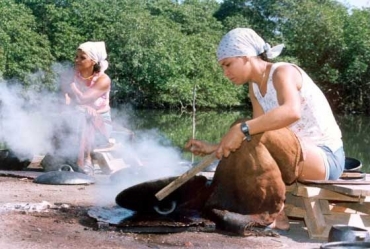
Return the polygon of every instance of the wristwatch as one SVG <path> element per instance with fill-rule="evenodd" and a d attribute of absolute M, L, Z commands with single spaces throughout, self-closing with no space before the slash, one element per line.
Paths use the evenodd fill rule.
<path fill-rule="evenodd" d="M 247 141 L 249 142 L 252 139 L 250 133 L 249 134 L 249 129 L 248 125 L 244 122 L 242 122 L 240 128 L 241 126 L 241 130 L 245 136 Z"/>

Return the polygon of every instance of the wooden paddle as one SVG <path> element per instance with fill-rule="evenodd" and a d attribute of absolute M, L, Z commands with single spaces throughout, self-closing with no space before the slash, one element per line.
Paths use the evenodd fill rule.
<path fill-rule="evenodd" d="M 201 171 L 207 167 L 213 162 L 217 159 L 214 152 L 211 154 L 206 156 L 202 161 L 180 176 L 159 191 L 155 194 L 156 198 L 160 201 L 162 200 L 194 176 Z"/>

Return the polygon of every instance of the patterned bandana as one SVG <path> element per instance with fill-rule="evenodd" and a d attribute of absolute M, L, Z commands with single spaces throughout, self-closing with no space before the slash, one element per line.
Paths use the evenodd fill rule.
<path fill-rule="evenodd" d="M 262 39 L 254 30 L 247 28 L 237 28 L 228 32 L 222 39 L 218 47 L 217 54 L 218 61 L 227 58 L 241 56 L 256 56 L 266 51 L 267 59 L 272 59 L 280 55 L 285 44 L 280 44 L 276 46 L 271 48 L 271 46 Z"/>

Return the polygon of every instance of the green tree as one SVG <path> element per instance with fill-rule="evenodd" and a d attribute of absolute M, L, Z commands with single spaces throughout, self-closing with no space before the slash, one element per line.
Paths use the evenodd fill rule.
<path fill-rule="evenodd" d="M 247 89 L 242 87 L 236 88 L 223 76 L 215 55 L 218 43 L 225 33 L 234 27 L 252 27 L 269 43 L 273 45 L 283 42 L 287 47 L 279 59 L 299 64 L 318 84 L 329 98 L 331 105 L 341 111 L 355 111 L 370 112 L 368 95 L 369 61 L 369 9 L 355 10 L 349 11 L 345 6 L 333 0 L 224 0 L 221 4 L 214 0 L 104 0 L 55 0 L 39 1 L 5 0 L 0 2 L 0 77 L 21 79 L 26 85 L 40 88 L 45 85 L 51 87 L 52 62 L 67 62 L 72 65 L 77 45 L 86 41 L 106 41 L 109 65 L 107 72 L 113 80 L 112 102 L 123 103 L 131 103 L 138 107 L 167 108 L 186 108 L 192 106 L 193 88 L 197 91 L 197 107 L 225 107 L 238 106 L 246 104 Z"/>
<path fill-rule="evenodd" d="M 47 73 L 53 59 L 51 53 L 48 39 L 43 35 L 36 34 L 37 24 L 34 17 L 29 9 L 22 4 L 17 4 L 11 0 L 5 0 L 0 2 L 0 60 L 0 70 L 4 78 L 7 79 L 16 78 L 22 81 L 27 85 L 32 84 L 26 76 L 31 72 L 35 72 L 39 70 L 43 70 Z M 33 82 L 33 84 L 39 83 L 41 82 Z M 42 79 L 42 77 L 37 79 Z"/>
<path fill-rule="evenodd" d="M 169 1 L 149 1 L 144 10 L 135 6 L 126 6 L 126 12 L 118 16 L 120 22 L 115 24 L 114 29 L 121 36 L 115 38 L 109 45 L 115 49 L 112 56 L 117 55 L 118 60 L 114 62 L 114 70 L 121 73 L 117 78 L 116 85 L 120 94 L 124 94 L 128 98 L 141 106 L 162 107 L 183 107 L 190 106 L 192 102 L 192 92 L 195 84 L 197 91 L 197 102 L 199 106 L 207 107 L 239 105 L 242 98 L 242 89 L 236 89 L 226 82 L 222 75 L 221 69 L 218 67 L 215 56 L 216 47 L 221 35 L 220 31 L 221 25 L 212 16 L 215 8 L 208 8 L 207 2 L 197 1 L 191 1 L 180 4 Z M 112 44 L 120 44 L 119 47 Z"/>
<path fill-rule="evenodd" d="M 268 40 L 270 40 L 276 36 L 275 32 L 277 28 L 275 5 L 281 1 L 271 0 L 224 0 L 221 5 L 219 9 L 215 12 L 214 16 L 223 23 L 225 32 L 237 27 L 244 27 L 253 29 L 263 37 Z"/>
<path fill-rule="evenodd" d="M 370 8 L 360 10 L 354 8 L 345 25 L 345 30 L 344 37 L 347 48 L 343 56 L 341 75 L 341 79 L 342 87 L 338 91 L 343 102 L 337 104 L 347 112 L 361 112 L 370 113 L 370 98 L 368 94 L 370 90 L 370 22 L 369 24 L 370 16 Z"/>
<path fill-rule="evenodd" d="M 344 23 L 348 15 L 346 8 L 335 1 L 330 0 L 322 1 L 303 0 L 299 2 L 289 0 L 282 1 L 276 10 L 282 13 L 279 19 L 279 27 L 287 47 L 288 54 L 293 55 L 297 58 L 303 68 L 307 70 L 314 79 L 323 87 L 325 84 L 337 82 L 339 77 L 339 71 L 341 60 L 341 56 L 345 48 L 344 37 Z"/>

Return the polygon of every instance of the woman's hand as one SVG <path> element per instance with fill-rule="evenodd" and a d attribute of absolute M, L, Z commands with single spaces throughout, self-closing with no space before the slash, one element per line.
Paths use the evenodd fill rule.
<path fill-rule="evenodd" d="M 97 110 L 89 106 L 85 105 L 77 105 L 75 106 L 76 110 L 77 111 L 85 115 L 86 118 L 89 119 L 93 118 L 97 116 L 98 116 L 98 114 Z"/>
<path fill-rule="evenodd" d="M 244 135 L 241 131 L 240 127 L 240 123 L 238 123 L 230 128 L 230 129 L 223 137 L 217 149 L 216 150 L 216 156 L 219 160 L 223 157 L 227 157 L 229 156 L 231 152 L 235 152 L 238 148 L 239 149 L 243 141 L 245 136 Z"/>
<path fill-rule="evenodd" d="M 185 148 L 185 149 L 191 152 L 195 155 L 200 156 L 202 156 L 213 153 L 217 147 L 219 145 L 215 144 L 211 144 L 204 141 L 193 139 L 191 139 L 186 143 Z"/>
<path fill-rule="evenodd" d="M 89 106 L 84 106 L 85 109 L 87 114 L 90 116 L 96 117 L 97 115 L 97 113 L 96 109 L 93 108 Z"/>
<path fill-rule="evenodd" d="M 65 103 L 66 105 L 70 105 L 71 103 L 71 99 L 68 94 L 69 93 L 65 93 Z"/>

